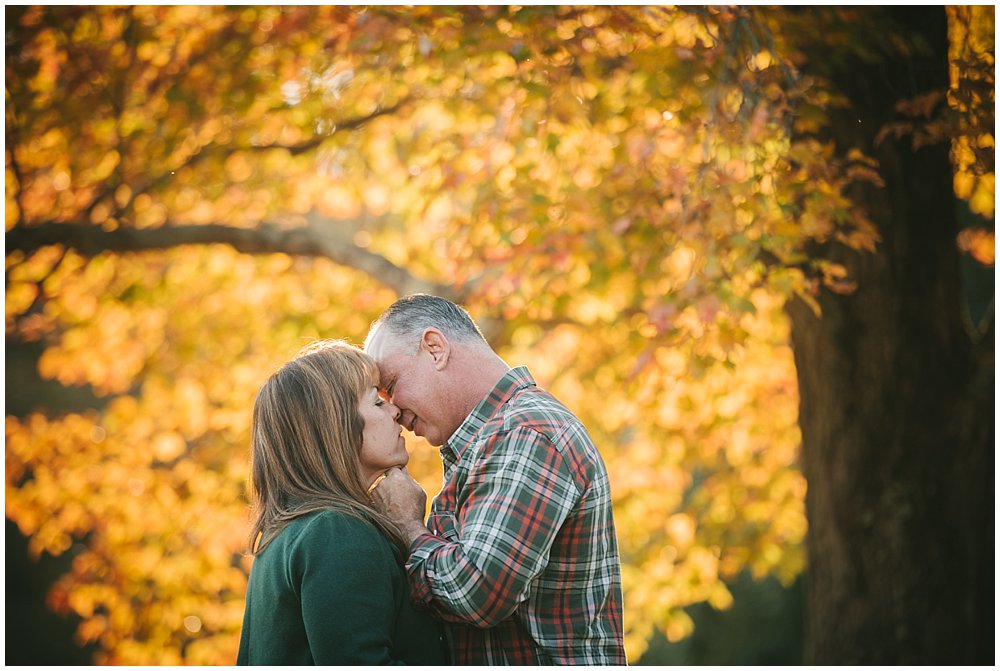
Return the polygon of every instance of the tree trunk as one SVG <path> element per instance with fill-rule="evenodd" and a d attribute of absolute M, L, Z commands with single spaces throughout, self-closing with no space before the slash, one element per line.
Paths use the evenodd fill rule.
<path fill-rule="evenodd" d="M 824 251 L 846 266 L 859 287 L 851 296 L 823 294 L 819 319 L 799 300 L 788 305 L 801 399 L 802 467 L 808 482 L 807 662 L 813 664 L 993 664 L 994 490 L 993 455 L 995 431 L 992 333 L 980 352 L 963 325 L 955 203 L 947 145 L 913 149 L 908 138 L 873 144 L 878 129 L 891 118 L 897 100 L 948 85 L 946 15 L 942 6 L 892 9 L 891 17 L 925 37 L 931 52 L 874 64 L 857 60 L 831 75 L 853 104 L 832 126 L 840 151 L 855 145 L 879 160 L 885 188 L 865 187 L 851 195 L 877 225 L 882 239 L 875 254 L 839 248 Z"/>

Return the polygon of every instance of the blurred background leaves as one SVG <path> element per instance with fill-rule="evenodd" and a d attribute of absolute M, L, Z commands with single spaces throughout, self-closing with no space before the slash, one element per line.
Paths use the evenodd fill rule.
<path fill-rule="evenodd" d="M 609 465 L 622 556 L 628 657 L 649 661 L 664 642 L 693 644 L 694 621 L 738 606 L 749 580 L 800 590 L 806 563 L 806 480 L 800 468 L 799 392 L 785 304 L 799 300 L 818 316 L 823 295 L 851 296 L 859 279 L 830 249 L 831 244 L 872 255 L 881 240 L 879 228 L 851 192 L 859 184 L 884 188 L 879 162 L 862 148 L 842 152 L 830 134 L 831 116 L 849 103 L 806 55 L 816 39 L 849 58 L 880 58 L 864 38 L 874 33 L 905 54 L 922 46 L 879 13 L 827 7 L 812 13 L 759 8 L 557 7 L 134 7 L 6 7 L 6 515 L 27 539 L 30 556 L 72 556 L 46 597 L 52 610 L 79 618 L 76 638 L 101 664 L 228 664 L 235 658 L 249 561 L 244 554 L 249 417 L 255 391 L 275 368 L 316 337 L 363 339 L 369 323 L 399 294 L 429 290 L 465 303 L 507 362 L 524 365 L 584 420 Z M 950 146 L 955 192 L 969 212 L 955 244 L 979 288 L 993 265 L 993 16 L 980 8 L 949 8 L 951 86 L 932 97 L 900 99 L 897 118 L 882 136 Z M 436 452 L 409 435 L 413 471 L 431 493 L 441 485 Z M 66 391 L 32 393 L 17 368 L 37 357 L 37 374 Z M 985 307 L 967 315 L 975 329 L 992 329 L 992 291 Z M 795 638 L 782 662 L 799 662 L 801 639 Z"/>

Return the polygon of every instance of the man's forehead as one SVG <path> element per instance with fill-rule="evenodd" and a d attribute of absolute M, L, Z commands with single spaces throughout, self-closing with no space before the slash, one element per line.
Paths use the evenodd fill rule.
<path fill-rule="evenodd" d="M 388 349 L 387 344 L 388 338 L 383 328 L 379 328 L 367 338 L 363 348 L 366 353 L 380 363 L 382 358 L 384 358 Z"/>
<path fill-rule="evenodd" d="M 386 389 L 394 385 L 399 375 L 401 364 L 399 352 L 386 349 L 376 350 L 380 355 L 372 355 L 379 369 L 379 388 Z"/>
<path fill-rule="evenodd" d="M 411 356 L 415 353 L 415 347 L 411 350 L 403 344 L 402 337 L 384 328 L 378 328 L 366 341 L 363 350 L 381 366 L 385 361 L 397 360 Z"/>
<path fill-rule="evenodd" d="M 374 359 L 379 369 L 382 383 L 385 384 L 390 378 L 394 376 L 398 367 L 398 363 L 399 355 L 398 348 L 392 346 L 391 338 L 385 337 L 383 333 L 377 332 L 373 336 L 365 345 L 365 352 Z"/>

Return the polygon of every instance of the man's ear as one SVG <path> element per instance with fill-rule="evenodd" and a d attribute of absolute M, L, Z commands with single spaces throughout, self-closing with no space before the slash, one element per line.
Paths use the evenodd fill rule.
<path fill-rule="evenodd" d="M 446 336 L 437 329 L 433 327 L 429 327 L 422 333 L 420 344 L 420 350 L 429 354 L 433 360 L 436 370 L 442 370 L 447 364 L 450 354 L 450 343 Z"/>

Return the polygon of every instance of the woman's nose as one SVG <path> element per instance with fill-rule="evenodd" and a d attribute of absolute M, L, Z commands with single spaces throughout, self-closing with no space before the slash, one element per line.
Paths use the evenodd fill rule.
<path fill-rule="evenodd" d="M 394 404 L 390 402 L 388 403 L 390 411 L 391 416 L 394 421 L 398 421 L 401 414 L 401 410 Z"/>

